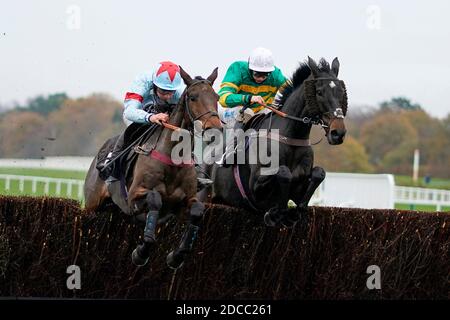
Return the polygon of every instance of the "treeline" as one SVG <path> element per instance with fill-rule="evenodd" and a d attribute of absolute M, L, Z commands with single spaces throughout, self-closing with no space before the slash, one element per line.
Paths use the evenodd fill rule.
<path fill-rule="evenodd" d="M 63 92 L 45 97 L 41 96 L 31 99 L 26 106 L 18 106 L 12 110 L 0 114 L 0 158 L 41 158 L 49 156 L 90 156 L 95 154 L 106 139 L 120 132 L 125 127 L 122 120 L 122 104 L 106 94 L 93 94 L 89 96 L 75 99 L 71 99 Z"/>
<path fill-rule="evenodd" d="M 363 111 L 359 108 L 350 106 L 345 122 L 348 132 L 344 144 L 339 146 L 330 146 L 323 135 L 323 129 L 314 128 L 311 140 L 315 142 L 322 141 L 314 146 L 316 164 L 322 166 L 328 171 L 379 173 L 389 173 L 411 175 L 414 150 L 420 149 L 420 175 L 430 175 L 434 177 L 450 178 L 450 114 L 444 119 L 437 119 L 426 113 L 420 105 L 411 103 L 407 98 L 399 97 L 381 103 L 379 107 Z M 75 99 L 70 98 L 64 93 L 57 93 L 46 97 L 40 96 L 29 100 L 28 104 L 0 113 L 0 158 L 39 158 L 49 156 L 93 156 L 106 139 L 121 132 L 125 126 L 122 119 L 122 103 L 105 94 L 97 94 Z"/>

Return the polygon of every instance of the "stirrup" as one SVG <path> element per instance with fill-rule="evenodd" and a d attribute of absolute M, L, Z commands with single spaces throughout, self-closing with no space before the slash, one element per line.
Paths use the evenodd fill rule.
<path fill-rule="evenodd" d="M 114 182 L 118 181 L 120 180 L 116 178 L 111 175 L 105 180 L 105 182 L 108 186 L 109 185 Z"/>
<path fill-rule="evenodd" d="M 205 187 L 210 185 L 214 182 L 210 179 L 206 178 L 201 178 L 197 177 L 197 181 L 200 186 Z"/>

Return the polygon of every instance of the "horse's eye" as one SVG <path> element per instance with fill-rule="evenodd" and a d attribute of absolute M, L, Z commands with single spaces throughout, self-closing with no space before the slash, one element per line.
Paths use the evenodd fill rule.
<path fill-rule="evenodd" d="M 190 101 L 196 101 L 196 97 L 192 96 L 189 97 Z"/>
<path fill-rule="evenodd" d="M 317 90 L 316 93 L 317 95 L 321 96 L 322 95 L 322 91 L 321 90 Z"/>

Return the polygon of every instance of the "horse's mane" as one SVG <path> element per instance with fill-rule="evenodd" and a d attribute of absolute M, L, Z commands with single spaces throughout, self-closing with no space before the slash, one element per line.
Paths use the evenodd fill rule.
<path fill-rule="evenodd" d="M 306 62 L 301 62 L 298 67 L 295 71 L 292 76 L 280 90 L 281 95 L 282 93 L 281 99 L 277 103 L 281 108 L 292 93 L 303 84 L 303 82 L 311 75 L 311 70 Z M 322 72 L 330 73 L 331 71 L 329 63 L 323 58 L 321 58 L 318 65 L 319 71 Z"/>

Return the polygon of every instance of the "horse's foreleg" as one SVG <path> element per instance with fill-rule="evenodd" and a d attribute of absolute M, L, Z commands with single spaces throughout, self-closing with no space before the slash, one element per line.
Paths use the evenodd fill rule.
<path fill-rule="evenodd" d="M 283 214 L 287 209 L 287 205 L 289 198 L 289 192 L 292 178 L 292 174 L 289 168 L 285 166 L 280 166 L 278 173 L 274 176 L 276 183 L 273 187 L 277 189 L 275 193 L 276 197 L 275 207 L 272 208 L 265 214 L 264 219 L 265 223 L 269 226 L 273 226 L 278 225 L 282 218 Z"/>
<path fill-rule="evenodd" d="M 178 247 L 173 251 L 168 254 L 167 258 L 167 262 L 168 266 L 174 269 L 181 267 L 185 259 L 186 255 L 192 251 L 193 245 L 197 237 L 204 211 L 204 204 L 200 202 L 196 199 L 191 199 L 188 204 L 188 207 L 190 211 L 190 217 L 189 222 L 182 237 L 181 241 Z"/>
<path fill-rule="evenodd" d="M 320 167 L 314 167 L 311 172 L 311 177 L 310 177 L 308 186 L 305 193 L 303 195 L 296 203 L 298 207 L 306 208 L 307 207 L 310 200 L 314 193 L 317 188 L 322 182 L 325 179 L 326 173 L 324 169 Z"/>
<path fill-rule="evenodd" d="M 148 210 L 145 221 L 144 236 L 144 242 L 135 249 L 132 254 L 132 260 L 135 265 L 142 266 L 146 264 L 150 255 L 150 251 L 153 246 L 156 242 L 156 228 L 160 210 L 162 206 L 162 199 L 160 193 L 154 190 L 148 192 L 145 198 L 145 203 L 148 207 Z M 136 208 L 139 209 L 139 207 L 136 203 Z"/>
<path fill-rule="evenodd" d="M 289 227 L 299 220 L 302 215 L 306 213 L 309 202 L 315 191 L 325 178 L 326 174 L 325 170 L 320 167 L 314 167 L 311 172 L 311 174 L 307 181 L 308 184 L 304 193 L 300 193 L 293 199 L 297 206 L 296 210 L 289 210 L 288 214 L 285 215 L 282 222 L 284 225 Z M 303 186 L 298 186 L 302 189 L 305 190 Z"/>

